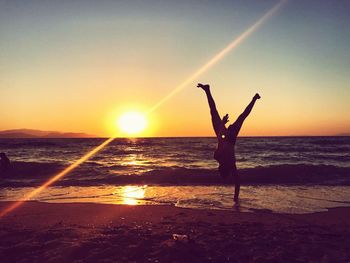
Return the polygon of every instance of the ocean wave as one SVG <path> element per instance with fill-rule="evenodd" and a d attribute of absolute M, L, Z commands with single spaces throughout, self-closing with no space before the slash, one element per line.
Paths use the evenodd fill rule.
<path fill-rule="evenodd" d="M 149 170 L 144 169 L 136 170 L 136 172 L 124 170 L 119 166 L 120 170 L 117 175 L 110 167 L 82 165 L 59 181 L 55 182 L 55 185 L 74 186 L 87 186 L 114 184 L 114 185 L 137 184 L 160 185 L 212 185 L 233 184 L 233 179 L 224 180 L 219 176 L 216 169 L 191 169 L 175 166 Z M 249 185 L 264 184 L 301 185 L 309 184 L 322 185 L 350 185 L 350 167 L 339 167 L 331 165 L 286 164 L 281 165 L 259 166 L 252 168 L 239 169 L 242 184 Z M 1 177 L 0 186 L 10 186 L 14 187 L 27 186 L 35 186 L 41 184 L 54 175 L 66 168 L 66 164 L 58 163 L 15 162 L 12 169 Z"/>
<path fill-rule="evenodd" d="M 309 143 L 312 144 L 323 146 L 326 145 L 350 145 L 349 137 L 347 136 L 343 137 L 332 137 L 320 139 L 314 140 L 310 140 Z"/>

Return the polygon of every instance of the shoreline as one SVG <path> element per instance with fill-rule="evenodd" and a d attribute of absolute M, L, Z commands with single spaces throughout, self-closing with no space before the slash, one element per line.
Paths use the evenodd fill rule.
<path fill-rule="evenodd" d="M 329 208 L 340 207 L 350 207 L 350 194 L 348 186 L 284 186 L 278 185 L 250 186 L 242 185 L 241 190 L 240 201 L 237 205 L 233 203 L 233 187 L 228 185 L 220 186 L 171 186 L 131 185 L 122 186 L 108 185 L 101 187 L 68 187 L 57 186 L 49 187 L 29 200 L 34 201 L 52 203 L 88 203 L 122 205 L 173 205 L 177 207 L 200 209 L 238 211 L 244 211 L 251 212 L 258 209 L 277 213 L 304 214 L 315 212 L 325 211 Z M 0 201 L 8 201 L 23 200 L 23 197 L 30 196 L 35 189 L 34 187 L 29 188 L 2 188 Z"/>
<path fill-rule="evenodd" d="M 25 262 L 39 261 L 44 262 L 71 262 L 80 260 L 86 262 L 128 262 L 132 261 L 141 262 L 213 262 L 224 261 L 228 262 L 247 261 L 251 262 L 282 261 L 348 261 L 350 257 L 350 245 L 347 241 L 350 237 L 350 207 L 332 208 L 327 211 L 308 214 L 281 214 L 258 210 L 252 213 L 224 210 L 213 210 L 182 208 L 166 205 L 122 205 L 83 203 L 44 203 L 31 201 L 25 203 L 18 209 L 0 219 L 0 254 L 4 262 L 20 261 Z M 183 240 L 174 240 L 172 234 L 187 235 Z M 0 202 L 1 209 L 14 202 Z"/>

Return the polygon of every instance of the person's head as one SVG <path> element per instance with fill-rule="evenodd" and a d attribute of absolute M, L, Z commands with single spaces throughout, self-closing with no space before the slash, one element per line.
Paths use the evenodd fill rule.
<path fill-rule="evenodd" d="M 232 173 L 233 172 L 233 168 L 231 164 L 229 164 L 222 162 L 223 163 L 219 163 L 218 171 L 219 171 L 221 177 L 225 178 L 229 177 Z"/>

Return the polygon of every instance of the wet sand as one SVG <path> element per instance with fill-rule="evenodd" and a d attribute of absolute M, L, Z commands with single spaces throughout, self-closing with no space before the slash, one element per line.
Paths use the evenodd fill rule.
<path fill-rule="evenodd" d="M 185 209 L 168 206 L 135 206 L 80 203 L 70 204 L 27 202 L 20 208 L 0 219 L 0 254 L 1 262 L 350 262 L 350 208 L 335 208 L 328 211 L 310 214 L 276 214 L 265 211 L 256 211 L 252 213 L 234 211 Z M 174 240 L 173 234 L 188 235 L 182 240 Z M 0 210 L 6 207 L 11 202 L 0 202 Z"/>

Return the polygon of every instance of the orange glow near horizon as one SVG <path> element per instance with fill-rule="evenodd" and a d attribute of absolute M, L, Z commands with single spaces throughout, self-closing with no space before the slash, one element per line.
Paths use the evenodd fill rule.
<path fill-rule="evenodd" d="M 219 52 L 203 66 L 201 67 L 194 73 L 179 85 L 171 92 L 162 99 L 157 103 L 148 111 L 146 115 L 148 115 L 153 112 L 164 103 L 187 86 L 189 84 L 211 68 L 231 51 L 244 41 L 248 37 L 254 32 L 269 18 L 287 1 L 282 0 L 266 13 L 256 22 L 228 45 L 224 49 Z M 67 174 L 97 153 L 114 140 L 115 137 L 111 137 L 95 148 L 86 154 L 78 160 L 56 175 L 51 178 L 46 182 L 42 185 L 18 201 L 9 206 L 0 212 L 0 218 L 6 215 L 14 210 L 23 204 L 24 202 L 29 200 Z M 132 131 L 139 130 L 141 127 L 134 127 L 132 123 L 127 119 L 123 125 L 126 130 Z"/>

